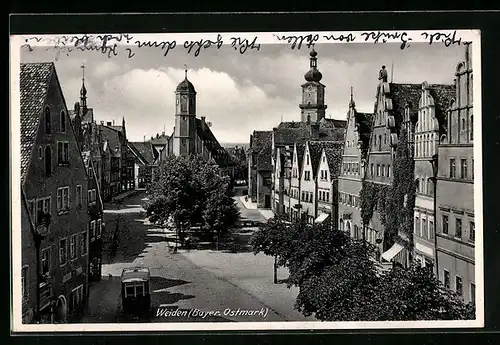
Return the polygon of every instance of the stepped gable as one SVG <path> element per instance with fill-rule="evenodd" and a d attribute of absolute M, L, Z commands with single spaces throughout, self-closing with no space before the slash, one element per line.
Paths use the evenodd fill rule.
<path fill-rule="evenodd" d="M 435 110 L 435 115 L 438 121 L 440 128 L 440 133 L 446 133 L 446 111 L 450 108 L 452 101 L 456 96 L 456 89 L 455 85 L 437 84 L 430 84 L 428 88 L 432 97 L 434 98 Z"/>
<path fill-rule="evenodd" d="M 368 113 L 364 113 L 355 111 L 354 117 L 355 119 L 355 125 L 358 132 L 359 138 L 361 142 L 362 157 L 366 157 L 368 152 L 371 133 L 373 118 L 373 114 Z"/>

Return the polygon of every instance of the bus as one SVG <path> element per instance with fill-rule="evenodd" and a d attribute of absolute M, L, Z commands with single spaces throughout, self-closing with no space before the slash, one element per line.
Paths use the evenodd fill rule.
<path fill-rule="evenodd" d="M 144 312 L 149 313 L 151 307 L 150 286 L 150 272 L 149 268 L 143 267 L 135 267 L 123 269 L 121 276 L 121 290 L 123 311 L 128 314 L 141 314 Z"/>

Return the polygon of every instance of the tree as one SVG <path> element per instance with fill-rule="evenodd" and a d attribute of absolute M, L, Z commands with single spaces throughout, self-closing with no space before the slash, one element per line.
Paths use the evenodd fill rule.
<path fill-rule="evenodd" d="M 260 252 L 277 257 L 278 263 L 289 268 L 290 276 L 287 284 L 300 287 L 296 302 L 296 308 L 306 316 L 313 315 L 318 319 L 324 321 L 430 320 L 474 319 L 473 306 L 464 304 L 455 294 L 445 287 L 428 269 L 413 266 L 408 269 L 396 267 L 383 273 L 375 258 L 376 248 L 369 243 L 353 239 L 345 232 L 332 229 L 328 223 L 311 225 L 302 222 L 287 224 L 278 219 L 270 221 L 259 229 L 252 240 L 255 255 Z"/>
<path fill-rule="evenodd" d="M 148 216 L 152 222 L 158 222 L 164 226 L 171 220 L 175 226 L 179 238 L 182 242 L 184 229 L 189 228 L 194 224 L 206 225 L 210 229 L 227 230 L 239 220 L 239 214 L 228 187 L 228 178 L 221 176 L 219 168 L 211 164 L 201 156 L 179 157 L 169 156 L 158 169 L 148 190 L 149 199 L 144 206 Z"/>

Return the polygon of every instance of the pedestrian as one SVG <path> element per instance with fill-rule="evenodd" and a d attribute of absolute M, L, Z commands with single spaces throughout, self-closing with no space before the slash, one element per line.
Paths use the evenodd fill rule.
<path fill-rule="evenodd" d="M 185 245 L 187 250 L 189 251 L 191 247 L 191 240 L 189 236 L 188 235 L 185 239 Z"/>

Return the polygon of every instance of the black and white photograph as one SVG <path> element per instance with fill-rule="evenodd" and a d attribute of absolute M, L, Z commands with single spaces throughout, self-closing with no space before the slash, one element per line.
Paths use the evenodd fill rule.
<path fill-rule="evenodd" d="M 12 327 L 18 332 L 182 330 L 352 329 L 484 327 L 484 313 L 481 148 L 480 32 L 476 30 L 410 31 L 112 34 L 84 34 L 11 36 L 11 170 L 13 306 Z"/>

